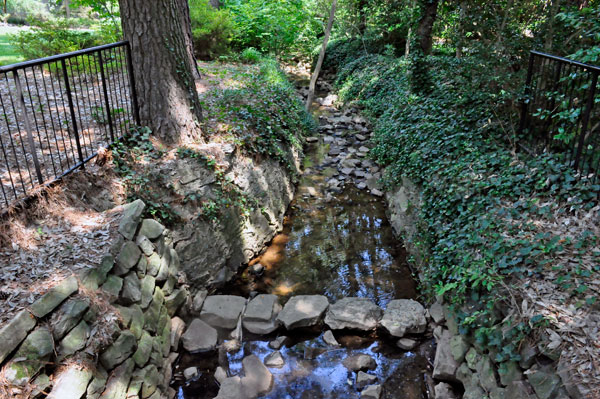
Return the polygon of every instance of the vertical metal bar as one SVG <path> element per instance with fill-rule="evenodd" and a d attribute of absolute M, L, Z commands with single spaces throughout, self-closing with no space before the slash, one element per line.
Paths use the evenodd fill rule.
<path fill-rule="evenodd" d="M 584 83 L 587 76 L 583 70 L 579 70 L 580 66 L 576 66 L 577 71 L 577 77 L 574 81 L 570 95 L 570 100 L 568 109 L 571 109 L 576 102 L 575 100 L 580 98 L 578 96 L 582 94 L 584 97 L 586 93 L 580 93 Z M 574 132 L 573 136 L 574 138 L 573 144 L 572 144 L 569 157 L 569 163 L 575 163 L 578 146 L 579 138 L 578 133 L 581 129 L 580 128 L 583 115 L 586 104 L 584 101 L 580 101 L 581 105 L 577 107 L 582 110 L 573 128 Z"/>
<path fill-rule="evenodd" d="M 21 128 L 19 122 L 18 114 L 15 107 L 14 101 L 14 97 L 11 92 L 9 96 L 13 113 L 15 120 L 16 128 L 16 132 L 18 136 L 20 145 L 27 170 L 29 178 L 29 182 L 31 183 L 32 187 L 34 187 L 33 181 L 33 177 L 31 172 L 28 159 L 25 155 L 27 151 L 24 146 L 21 134 Z M 21 184 L 23 188 L 25 195 L 26 191 L 24 181 L 20 173 L 21 179 Z M 11 87 L 8 79 L 8 74 L 5 74 L 6 83 L 7 87 Z M 15 151 L 15 161 L 18 163 L 18 158 Z M 13 145 L 13 151 L 17 150 Z"/>
<path fill-rule="evenodd" d="M 575 160 L 574 168 L 579 171 L 579 166 L 580 160 L 583 150 L 585 143 L 585 137 L 587 133 L 589 119 L 594 103 L 596 87 L 598 82 L 598 71 L 591 71 L 592 75 L 592 83 L 590 88 L 585 111 L 584 112 L 582 120 L 581 132 L 579 138 L 579 143 Z"/>
<path fill-rule="evenodd" d="M 17 93 L 18 97 L 18 101 L 20 105 L 23 115 L 25 126 L 27 132 L 28 142 L 39 184 L 43 184 L 43 178 L 34 142 L 31 122 L 29 118 L 22 90 L 20 79 L 18 74 L 18 70 L 14 70 L 13 75 L 16 86 Z"/>
<path fill-rule="evenodd" d="M 551 140 L 550 133 L 551 129 L 549 128 L 552 126 L 555 113 L 555 106 L 558 87 L 563 64 L 560 62 L 556 62 L 555 73 L 553 79 L 554 80 L 552 89 L 551 94 L 550 103 L 549 107 L 550 113 L 544 127 L 545 134 L 544 137 L 545 143 L 545 147 L 549 149 L 550 144 Z"/>
<path fill-rule="evenodd" d="M 49 115 L 50 115 L 51 126 L 54 138 L 54 144 L 56 148 L 59 165 L 59 171 L 62 172 L 62 161 L 59 146 L 59 141 L 56 135 L 56 128 L 52 111 L 52 107 L 50 103 L 48 90 L 48 86 L 44 72 L 44 68 L 43 65 L 40 65 L 40 72 L 42 77 L 42 81 L 44 89 L 44 93 L 47 99 Z M 58 173 L 55 172 L 55 178 L 58 178 Z M 54 100 L 56 105 L 56 97 L 54 94 Z M 60 117 L 59 119 L 59 127 L 60 125 Z M 49 64 L 49 69 L 51 66 Z M 63 140 L 64 143 L 64 137 Z"/>
<path fill-rule="evenodd" d="M 530 101 L 529 97 L 531 92 L 531 87 L 530 87 L 532 79 L 534 62 L 534 54 L 530 53 L 529 61 L 528 66 L 528 70 L 525 89 L 524 98 L 521 105 L 521 118 L 518 130 L 519 137 L 520 135 L 521 137 L 526 126 L 527 115 L 528 111 L 528 102 Z"/>
<path fill-rule="evenodd" d="M 119 99 L 117 93 L 117 87 L 114 64 L 115 64 L 111 49 L 107 49 L 106 53 L 111 62 L 105 64 L 107 68 L 107 84 L 109 89 L 109 93 L 111 104 L 114 108 L 114 109 L 118 109 Z M 116 114 L 112 114 L 115 130 L 119 132 L 116 136 L 117 140 L 118 139 L 124 136 L 123 132 L 120 125 L 118 123 L 119 115 L 115 113 Z"/>
<path fill-rule="evenodd" d="M 42 157 L 42 161 L 46 167 L 45 168 L 46 175 L 49 176 L 50 174 L 48 168 L 46 157 L 44 153 L 43 142 L 44 142 L 41 136 L 40 129 L 41 125 L 38 121 L 34 104 L 33 99 L 31 88 L 27 74 L 24 69 L 24 76 L 31 107 L 32 112 L 40 146 L 41 153 Z M 37 83 L 37 79 L 35 75 L 35 70 L 32 66 L 31 72 L 34 84 L 36 89 L 38 101 L 39 102 L 41 117 L 44 126 L 44 130 L 46 133 L 46 140 L 48 147 L 52 168 L 55 172 L 55 167 L 54 162 L 53 155 L 51 151 L 50 143 L 48 137 L 48 133 L 44 115 L 43 106 L 39 92 L 39 88 Z"/>
<path fill-rule="evenodd" d="M 98 78 L 98 63 L 97 56 L 98 52 L 97 51 L 88 55 L 88 62 L 91 56 L 92 60 L 88 64 L 90 75 L 92 79 L 91 83 L 92 87 L 92 91 L 94 98 L 94 105 L 96 108 L 100 108 L 100 110 L 104 110 L 104 106 L 102 105 L 102 93 L 99 89 L 97 83 L 100 82 Z M 103 111 L 102 114 L 102 121 L 96 124 L 102 127 L 103 132 L 102 139 L 108 144 L 112 141 L 107 126 L 105 116 Z M 101 104 L 99 107 L 98 104 Z"/>
<path fill-rule="evenodd" d="M 22 185 L 23 183 L 23 179 L 21 174 L 21 170 L 16 155 L 15 146 L 13 141 L 9 123 L 7 111 L 1 94 L 0 96 L 0 104 L 2 107 L 4 118 L 7 126 L 7 130 L 10 143 L 17 166 L 17 170 L 21 180 Z M 9 159 L 0 135 L 0 143 L 6 164 L 7 168 L 8 174 L 15 199 L 17 198 L 17 193 L 12 175 L 13 173 L 11 169 Z"/>
<path fill-rule="evenodd" d="M 135 79 L 132 62 L 131 50 L 131 46 L 129 42 L 126 43 L 127 55 L 128 73 L 130 85 L 131 100 L 132 102 L 135 122 L 139 126 L 141 125 L 139 111 L 139 107 L 136 88 Z"/>
<path fill-rule="evenodd" d="M 56 109 L 59 124 L 61 127 L 61 135 L 66 158 L 67 162 L 67 166 L 70 170 L 71 164 L 69 157 L 69 150 L 71 150 L 72 160 L 73 158 L 73 164 L 76 164 L 75 155 L 70 137 L 68 141 L 69 145 L 67 147 L 67 143 L 65 140 L 65 135 L 62 130 L 62 126 L 66 126 L 68 135 L 68 122 L 66 118 L 61 118 L 59 107 L 58 103 Z M 52 67 L 49 67 L 50 76 L 50 80 L 52 84 L 52 88 L 53 92 L 55 98 L 57 98 L 56 91 L 54 83 L 56 81 L 58 85 L 58 91 L 61 97 L 61 102 L 64 110 L 68 107 L 65 104 L 63 91 L 60 83 L 60 79 L 53 76 Z M 58 62 L 54 64 L 58 71 Z"/>
<path fill-rule="evenodd" d="M 102 85 L 104 97 L 104 104 L 107 116 L 109 127 L 111 144 L 115 141 L 113 121 L 112 120 L 112 116 L 110 112 L 110 105 L 108 95 L 108 91 L 106 81 L 106 76 L 104 67 L 104 63 L 102 55 L 102 51 L 98 51 L 98 56 Z"/>
<path fill-rule="evenodd" d="M 74 99 L 77 106 L 77 112 L 79 119 L 79 138 L 81 142 L 82 153 L 84 153 L 84 157 L 88 157 L 88 146 L 86 145 L 85 134 L 83 124 L 83 119 L 81 115 L 81 108 L 79 98 L 80 97 L 77 91 L 77 87 L 74 83 L 73 88 Z M 75 74 L 73 71 L 73 60 L 77 63 L 77 58 L 76 57 L 69 59 L 69 69 L 72 77 L 75 83 Z M 84 161 L 82 159 L 82 164 Z"/>
<path fill-rule="evenodd" d="M 90 149 L 93 155 L 96 151 L 97 145 L 96 132 L 92 125 L 93 119 L 91 115 L 92 109 L 92 104 L 91 100 L 88 80 L 88 76 L 86 76 L 86 60 L 84 59 L 84 55 L 81 55 L 81 69 L 78 69 L 79 75 L 80 84 L 80 88 L 83 99 L 83 104 L 86 108 L 86 98 L 87 100 L 87 115 L 84 107 L 84 116 L 87 116 L 87 122 L 88 142 L 90 145 Z M 87 61 L 89 64 L 89 56 L 87 56 Z M 81 123 L 83 126 L 83 119 L 81 119 Z M 83 92 L 85 86 L 86 93 Z"/>
<path fill-rule="evenodd" d="M 63 71 L 63 75 L 69 106 L 70 113 L 73 126 L 73 132 L 74 132 L 79 159 L 82 169 L 84 169 L 84 160 L 80 142 L 78 129 L 73 100 L 71 90 L 67 69 L 65 59 L 61 59 L 61 66 Z"/>
<path fill-rule="evenodd" d="M 123 51 L 122 47 L 117 47 L 119 48 L 115 48 L 115 54 L 118 59 L 119 69 L 118 73 L 120 85 L 120 89 L 119 91 L 121 99 L 121 104 L 123 104 L 123 109 L 127 112 L 128 117 L 125 121 L 128 123 L 127 128 L 128 130 L 132 124 L 131 117 L 134 117 L 132 108 L 130 99 L 131 95 L 127 98 L 126 88 L 127 82 L 125 76 L 124 77 L 127 66 L 123 59 L 122 55 Z"/>

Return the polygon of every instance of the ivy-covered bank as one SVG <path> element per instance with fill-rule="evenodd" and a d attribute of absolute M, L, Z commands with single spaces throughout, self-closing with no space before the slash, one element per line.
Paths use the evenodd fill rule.
<path fill-rule="evenodd" d="M 509 363 L 521 361 L 524 342 L 563 322 L 559 317 L 549 317 L 548 313 L 537 312 L 536 301 L 549 298 L 532 298 L 525 294 L 540 287 L 556 293 L 558 305 L 584 312 L 596 309 L 598 290 L 593 277 L 600 269 L 599 235 L 595 223 L 598 187 L 589 184 L 551 154 L 535 157 L 516 151 L 518 139 L 514 133 L 516 92 L 509 82 L 520 82 L 513 76 L 495 76 L 493 63 L 471 58 L 433 56 L 428 59 L 432 87 L 428 94 L 416 94 L 409 89 L 410 69 L 405 59 L 382 55 L 366 55 L 360 50 L 348 53 L 352 45 L 335 43 L 327 64 L 337 70 L 336 86 L 342 101 L 358 103 L 373 122 L 375 147 L 370 154 L 385 169 L 385 183 L 389 191 L 409 180 L 417 186 L 420 194 L 417 203 L 407 203 L 406 207 L 417 207 L 419 223 L 409 243 L 415 250 L 423 292 L 431 298 L 442 296 L 458 320 L 458 331 L 489 352 L 502 371 Z"/>

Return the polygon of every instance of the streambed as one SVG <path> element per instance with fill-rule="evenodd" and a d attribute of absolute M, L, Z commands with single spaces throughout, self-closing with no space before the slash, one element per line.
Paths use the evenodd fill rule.
<path fill-rule="evenodd" d="M 309 140 L 304 163 L 304 174 L 284 223 L 284 229 L 261 256 L 251 262 L 249 267 L 218 293 L 251 297 L 259 293 L 277 294 L 282 304 L 292 295 L 318 294 L 327 296 L 331 304 L 345 297 L 367 297 L 384 309 L 392 299 L 416 298 L 416 285 L 406 261 L 406 252 L 394 236 L 385 214 L 385 204 L 377 187 L 378 169 L 367 157 L 365 137 L 370 133 L 363 123 L 353 123 L 358 115 L 353 111 L 340 111 L 328 104 L 315 103 L 313 109 L 320 122 L 320 134 Z M 430 363 L 434 344 L 432 338 L 416 337 L 420 344 L 411 350 L 402 350 L 396 344 L 397 340 L 381 331 L 370 333 L 340 331 L 333 333 L 341 347 L 331 347 L 322 338 L 327 327 L 315 329 L 286 332 L 287 340 L 280 350 L 285 362 L 281 368 L 268 368 L 275 378 L 272 390 L 262 397 L 274 399 L 303 398 L 360 398 L 360 393 L 355 387 L 356 373 L 347 370 L 341 362 L 350 355 L 367 354 L 376 360 L 377 367 L 370 372 L 383 387 L 382 398 L 425 399 L 429 397 Z M 182 356 L 175 370 L 175 376 L 190 367 L 198 367 L 199 375 L 186 381 L 180 378 L 175 385 L 180 399 L 214 399 L 220 388 L 213 375 L 219 364 L 219 353 L 209 353 Z M 240 375 L 242 358 L 254 354 L 262 360 L 274 351 L 268 344 L 284 332 L 276 331 L 268 336 L 255 336 L 245 332 L 240 349 L 226 354 L 231 375 Z M 321 92 L 316 97 L 322 101 L 328 94 Z M 223 333 L 221 339 L 229 338 Z"/>

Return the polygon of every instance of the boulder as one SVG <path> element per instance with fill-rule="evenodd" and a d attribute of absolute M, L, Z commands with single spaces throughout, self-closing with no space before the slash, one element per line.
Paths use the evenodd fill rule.
<path fill-rule="evenodd" d="M 135 303 L 141 300 L 141 284 L 139 279 L 136 273 L 130 272 L 124 277 L 123 281 L 123 285 L 121 293 L 121 298 L 124 303 L 130 304 Z"/>
<path fill-rule="evenodd" d="M 135 362 L 137 366 L 141 368 L 145 366 L 149 359 L 153 348 L 154 341 L 152 337 L 148 332 L 144 331 L 138 343 L 137 349 L 132 357 Z"/>
<path fill-rule="evenodd" d="M 280 336 L 275 339 L 269 342 L 268 347 L 275 350 L 279 350 L 284 344 L 287 339 L 287 337 L 285 336 Z"/>
<path fill-rule="evenodd" d="M 181 337 L 185 329 L 185 323 L 180 317 L 175 317 L 171 319 L 171 325 L 170 340 L 171 350 L 175 352 L 177 351 Z"/>
<path fill-rule="evenodd" d="M 321 295 L 301 295 L 290 298 L 277 318 L 278 322 L 282 324 L 289 330 L 302 327 L 310 327 L 318 324 L 329 306 L 329 303 L 326 297 Z"/>
<path fill-rule="evenodd" d="M 356 387 L 359 391 L 360 390 L 369 385 L 374 385 L 377 381 L 377 376 L 365 373 L 366 372 L 360 371 L 359 371 L 357 375 L 356 382 Z"/>
<path fill-rule="evenodd" d="M 458 396 L 450 385 L 446 383 L 442 382 L 437 384 L 436 383 L 434 390 L 435 395 L 435 399 L 458 399 Z"/>
<path fill-rule="evenodd" d="M 413 349 L 417 346 L 419 342 L 415 340 L 407 338 L 402 338 L 397 341 L 397 346 L 401 349 L 406 350 L 408 351 Z"/>
<path fill-rule="evenodd" d="M 444 329 L 438 339 L 434 363 L 433 378 L 442 381 L 451 381 L 449 382 L 457 381 L 455 374 L 458 367 L 458 364 L 452 355 L 450 348 L 450 341 L 452 337 L 451 333 L 448 330 Z"/>
<path fill-rule="evenodd" d="M 527 371 L 527 378 L 530 384 L 533 388 L 536 394 L 539 399 L 548 399 L 553 398 L 562 384 L 559 376 L 552 371 L 548 366 L 548 368 L 540 369 L 535 366 Z"/>
<path fill-rule="evenodd" d="M 190 324 L 182 337 L 183 346 L 188 351 L 192 353 L 197 352 L 202 352 L 216 349 L 218 336 L 217 331 L 212 327 L 200 319 L 194 319 Z"/>
<path fill-rule="evenodd" d="M 244 390 L 249 397 L 255 397 L 259 395 L 262 395 L 270 391 L 273 383 L 273 376 L 266 366 L 262 363 L 258 357 L 254 355 L 246 356 L 242 361 L 242 369 L 243 377 L 240 379 Z"/>
<path fill-rule="evenodd" d="M 43 327 L 37 329 L 30 333 L 20 346 L 12 360 L 6 367 L 4 376 L 8 383 L 14 385 L 23 386 L 46 364 L 53 352 L 54 348 L 54 343 L 52 335 L 47 328 Z M 14 361 L 18 359 L 22 361 Z"/>
<path fill-rule="evenodd" d="M 164 232 L 165 228 L 162 224 L 152 219 L 143 219 L 138 235 L 144 236 L 151 240 L 157 239 Z"/>
<path fill-rule="evenodd" d="M 377 364 L 375 360 L 371 356 L 364 354 L 360 354 L 351 356 L 345 358 L 342 363 L 348 370 L 352 371 L 369 370 L 373 370 L 377 368 Z"/>
<path fill-rule="evenodd" d="M 438 325 L 443 323 L 445 319 L 444 314 L 443 307 L 440 302 L 435 302 L 429 309 L 429 313 L 433 321 Z"/>
<path fill-rule="evenodd" d="M 67 301 L 59 308 L 58 312 L 53 315 L 51 323 L 53 335 L 55 340 L 59 340 L 65 336 L 71 329 L 77 325 L 89 307 L 88 301 L 81 299 L 75 298 Z"/>
<path fill-rule="evenodd" d="M 368 385 L 361 393 L 360 398 L 363 399 L 378 399 L 380 398 L 382 393 L 382 389 L 381 385 Z"/>
<path fill-rule="evenodd" d="M 88 369 L 75 366 L 70 366 L 69 368 L 61 373 L 55 381 L 53 389 L 47 397 L 47 399 L 80 399 L 86 392 L 88 384 L 92 377 L 92 373 Z"/>
<path fill-rule="evenodd" d="M 133 359 L 128 359 L 111 373 L 106 384 L 106 386 L 101 396 L 102 399 L 121 399 L 126 397 L 127 389 L 132 376 L 133 370 L 135 365 Z"/>
<path fill-rule="evenodd" d="M 116 259 L 116 262 L 113 271 L 115 275 L 121 276 L 129 272 L 130 269 L 136 266 L 141 256 L 141 251 L 135 243 L 131 241 L 126 241 L 123 245 Z"/>
<path fill-rule="evenodd" d="M 123 212 L 119 226 L 118 230 L 125 239 L 131 240 L 134 236 L 138 226 L 142 214 L 145 208 L 145 205 L 143 201 L 138 199 L 138 200 L 132 202 L 123 206 Z"/>
<path fill-rule="evenodd" d="M 410 299 L 400 299 L 390 301 L 385 311 L 380 323 L 392 336 L 401 338 L 408 333 L 422 333 L 426 330 L 427 324 L 424 307 L 419 303 Z"/>
<path fill-rule="evenodd" d="M 219 389 L 218 395 L 213 399 L 247 399 L 252 398 L 247 393 L 242 385 L 241 378 L 238 376 L 234 376 L 223 380 Z"/>
<path fill-rule="evenodd" d="M 192 306 L 192 310 L 195 314 L 199 315 L 202 309 L 205 300 L 209 293 L 205 290 L 201 290 L 196 293 L 196 294 L 193 299 Z"/>
<path fill-rule="evenodd" d="M 133 333 L 128 330 L 124 330 L 119 336 L 112 345 L 107 348 L 100 356 L 100 363 L 108 370 L 112 369 L 116 366 L 122 363 L 134 353 L 137 347 L 137 341 Z"/>
<path fill-rule="evenodd" d="M 246 303 L 246 299 L 242 297 L 229 295 L 216 295 L 212 296 L 208 296 L 205 300 L 201 310 L 200 317 L 203 321 L 216 328 L 230 329 L 234 329 L 237 325 L 238 320 L 243 309 Z"/>
<path fill-rule="evenodd" d="M 281 353 L 282 352 L 277 351 L 270 354 L 265 357 L 264 362 L 265 366 L 270 367 L 278 368 L 282 367 L 285 363 L 285 361 Z"/>
<path fill-rule="evenodd" d="M 281 310 L 281 306 L 278 302 L 278 297 L 275 295 L 271 295 L 261 294 L 252 299 L 247 306 L 243 316 L 243 327 L 250 332 L 255 334 L 264 335 L 271 333 L 277 329 L 276 318 Z"/>
<path fill-rule="evenodd" d="M 80 350 L 84 348 L 86 344 L 90 334 L 91 330 L 89 325 L 83 320 L 65 336 L 60 343 L 58 351 L 61 356 L 65 357 L 71 355 Z"/>
<path fill-rule="evenodd" d="M 197 367 L 189 367 L 185 369 L 184 368 L 183 375 L 186 381 L 189 381 L 197 377 L 199 373 Z"/>
<path fill-rule="evenodd" d="M 325 319 L 325 323 L 333 330 L 348 329 L 353 329 L 365 331 L 372 330 L 376 328 L 383 314 L 382 310 L 370 300 L 366 298 L 355 298 L 343 298 L 334 304 L 329 306 Z"/>
<path fill-rule="evenodd" d="M 36 319 L 28 310 L 23 310 L 18 313 L 0 329 L 0 363 L 2 363 L 7 356 L 23 341 L 27 335 L 36 325 Z"/>
<path fill-rule="evenodd" d="M 228 378 L 227 375 L 227 373 L 223 367 L 219 366 L 215 371 L 214 376 L 215 380 L 220 384 L 222 384 L 224 380 Z"/>
<path fill-rule="evenodd" d="M 52 311 L 67 298 L 78 290 L 78 282 L 76 276 L 71 276 L 54 287 L 38 300 L 32 304 L 30 310 L 33 315 L 39 318 L 42 318 Z"/>

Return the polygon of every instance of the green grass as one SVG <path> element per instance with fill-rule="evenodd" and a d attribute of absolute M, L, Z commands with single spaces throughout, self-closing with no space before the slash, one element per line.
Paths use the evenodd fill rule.
<path fill-rule="evenodd" d="M 9 35 L 17 33 L 18 31 L 26 28 L 17 27 L 9 26 L 0 26 L 0 65 L 7 65 L 24 61 L 24 57 L 17 51 L 15 47 L 10 44 Z"/>

